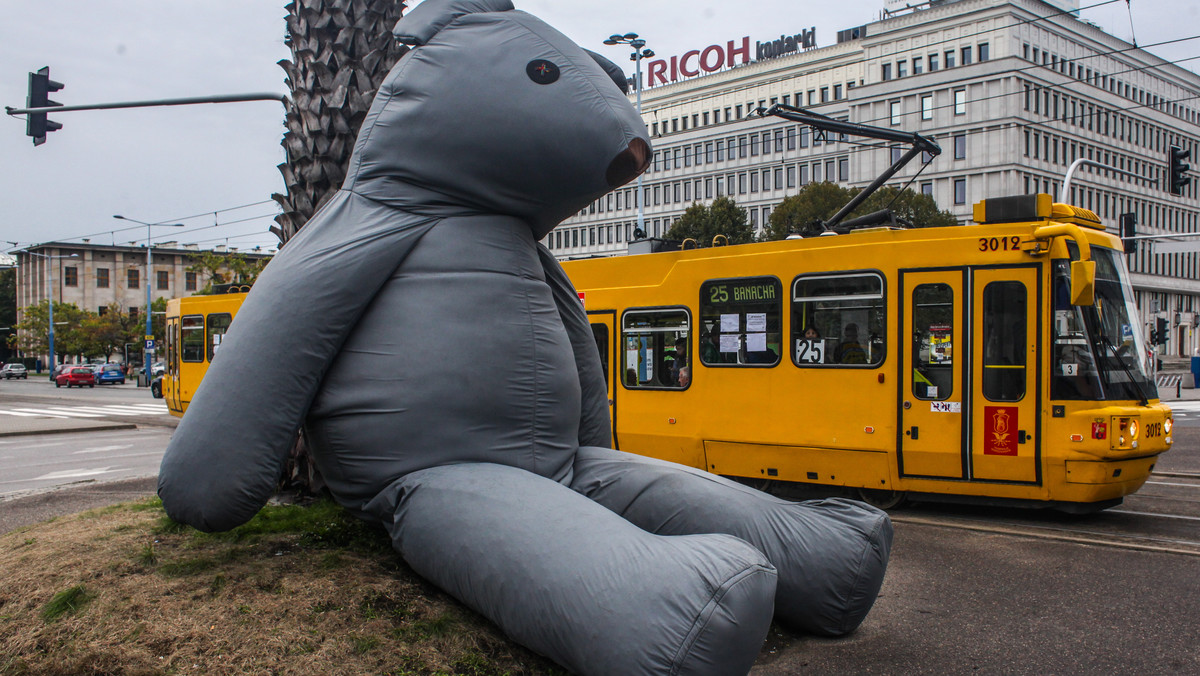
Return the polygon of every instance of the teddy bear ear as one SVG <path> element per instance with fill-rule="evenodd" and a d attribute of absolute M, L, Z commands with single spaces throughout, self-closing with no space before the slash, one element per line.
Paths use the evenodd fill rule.
<path fill-rule="evenodd" d="M 623 71 L 615 64 L 603 56 L 590 50 L 583 49 L 609 76 L 620 89 L 623 94 L 628 94 L 628 81 Z"/>
<path fill-rule="evenodd" d="M 510 0 L 424 0 L 411 11 L 403 16 L 394 27 L 393 34 L 399 42 L 412 46 L 419 46 L 426 43 L 447 25 L 465 14 L 510 11 L 515 8 Z"/>

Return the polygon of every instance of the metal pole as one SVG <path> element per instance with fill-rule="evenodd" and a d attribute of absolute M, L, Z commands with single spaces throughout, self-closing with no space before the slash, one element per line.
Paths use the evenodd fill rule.
<path fill-rule="evenodd" d="M 638 228 L 646 236 L 648 236 L 644 223 L 644 203 L 645 199 L 643 187 L 644 172 L 638 173 L 637 190 L 637 197 L 638 211 L 637 218 Z M 641 52 L 640 48 L 635 47 L 636 76 L 636 107 L 640 122 L 642 120 L 642 110 L 641 97 L 642 91 Z"/>
<path fill-rule="evenodd" d="M 52 378 L 54 374 L 55 355 L 54 334 L 53 302 L 52 267 L 54 258 L 48 255 L 46 258 L 47 262 L 48 317 L 49 331 L 48 330 L 49 352 L 49 372 Z"/>
<path fill-rule="evenodd" d="M 205 103 L 227 103 L 272 100 L 287 104 L 287 96 L 279 93 L 265 92 L 255 93 L 167 99 L 137 101 L 65 106 L 57 106 L 22 109 L 5 106 L 6 113 L 13 116 L 25 114 L 72 112 L 77 111 L 184 105 L 189 105 Z"/>
<path fill-rule="evenodd" d="M 152 335 L 151 314 L 151 292 L 150 279 L 152 275 L 152 250 L 151 225 L 147 223 L 147 270 L 145 284 L 146 282 L 146 320 L 145 341 L 150 340 Z M 143 342 L 144 362 L 144 373 L 147 387 L 151 380 L 151 351 L 146 346 Z"/>

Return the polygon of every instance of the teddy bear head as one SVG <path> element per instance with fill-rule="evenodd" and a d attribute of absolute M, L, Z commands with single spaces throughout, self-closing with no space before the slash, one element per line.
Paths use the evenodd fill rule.
<path fill-rule="evenodd" d="M 405 210 L 433 215 L 504 214 L 528 221 L 537 239 L 596 198 L 629 181 L 648 168 L 651 152 L 644 124 L 623 92 L 624 77 L 616 66 L 582 48 L 540 20 L 514 8 L 509 0 L 425 0 L 398 22 L 393 33 L 411 49 L 401 57 L 381 87 L 360 132 L 344 188 Z"/>

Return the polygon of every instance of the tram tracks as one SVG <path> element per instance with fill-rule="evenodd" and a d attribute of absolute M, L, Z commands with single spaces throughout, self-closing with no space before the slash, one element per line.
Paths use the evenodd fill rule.
<path fill-rule="evenodd" d="M 1127 499 L 1124 505 L 1094 514 L 1075 517 L 1048 511 L 995 510 L 941 505 L 915 505 L 909 509 L 893 512 L 891 516 L 895 523 L 966 530 L 1008 536 L 1061 541 L 1091 546 L 1100 546 L 1196 556 L 1200 556 L 1200 488 L 1200 473 L 1180 472 L 1156 472 L 1143 490 Z"/>

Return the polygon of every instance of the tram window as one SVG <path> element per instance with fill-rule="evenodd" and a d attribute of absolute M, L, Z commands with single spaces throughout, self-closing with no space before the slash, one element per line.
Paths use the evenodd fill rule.
<path fill-rule="evenodd" d="M 181 318 L 181 362 L 203 363 L 205 354 L 204 343 L 204 318 L 200 315 L 189 315 Z"/>
<path fill-rule="evenodd" d="M 207 316 L 207 331 L 206 340 L 208 361 L 212 361 L 214 355 L 221 343 L 224 335 L 227 332 L 232 320 L 231 313 L 214 313 Z"/>
<path fill-rule="evenodd" d="M 602 373 L 603 371 L 606 387 L 609 383 L 609 374 L 608 370 L 609 358 L 609 336 L 608 327 L 604 324 L 591 324 L 593 335 L 599 354 Z"/>
<path fill-rule="evenodd" d="M 168 319 L 165 333 L 166 345 L 166 367 L 168 375 L 177 376 L 177 342 L 178 322 L 176 318 Z"/>
<path fill-rule="evenodd" d="M 912 324 L 914 332 L 911 357 L 913 366 L 912 394 L 916 399 L 941 401 L 947 399 L 953 394 L 953 324 L 955 313 L 953 303 L 953 291 L 948 284 L 921 284 L 912 291 Z"/>
<path fill-rule="evenodd" d="M 988 283 L 983 292 L 983 394 L 989 401 L 1018 401 L 1024 398 L 1026 386 L 1027 295 L 1025 285 L 1014 281 Z"/>
<path fill-rule="evenodd" d="M 690 332 L 690 317 L 685 309 L 662 309 L 658 310 L 629 310 L 622 318 L 622 381 L 627 389 L 649 388 L 654 389 L 684 389 L 688 384 L 680 384 L 680 370 L 690 365 L 687 358 Z"/>
<path fill-rule="evenodd" d="M 708 366 L 773 366 L 779 363 L 782 346 L 782 283 L 774 276 L 704 281 L 700 288 L 699 352 L 702 363 Z"/>
<path fill-rule="evenodd" d="M 883 292 L 883 279 L 878 273 L 846 273 L 842 274 L 805 276 L 796 279 L 793 285 L 792 329 L 792 362 L 801 367 L 817 367 L 825 365 L 836 365 L 856 367 L 878 367 L 886 357 L 886 310 Z M 810 329 L 815 331 L 817 337 L 806 337 Z"/>

